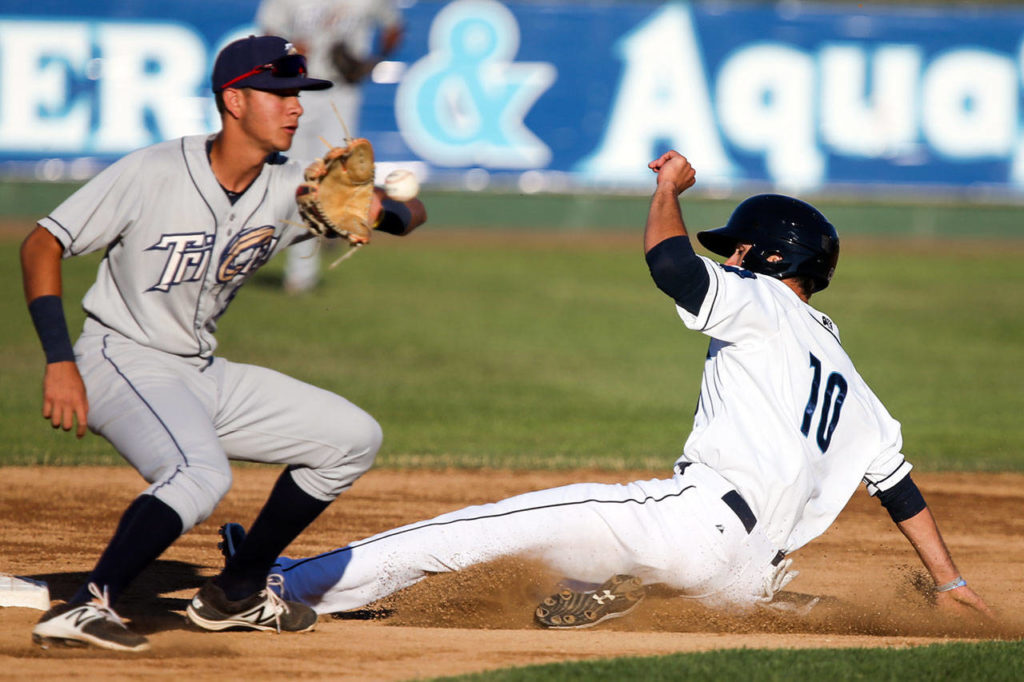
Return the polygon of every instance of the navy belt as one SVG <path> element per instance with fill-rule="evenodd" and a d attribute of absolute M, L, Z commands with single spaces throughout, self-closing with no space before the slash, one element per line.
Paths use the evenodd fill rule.
<path fill-rule="evenodd" d="M 751 532 L 757 523 L 757 519 L 749 506 L 739 493 L 735 490 L 731 490 L 721 497 L 722 501 L 731 508 L 743 525 L 747 534 Z M 772 558 L 771 565 L 776 566 L 781 562 L 785 555 L 781 550 Z M 681 475 L 692 462 L 680 462 L 676 468 Z"/>
<path fill-rule="evenodd" d="M 725 494 L 721 498 L 733 511 L 742 523 L 748 535 L 755 526 L 758 521 L 749 506 L 736 490 L 732 490 Z"/>

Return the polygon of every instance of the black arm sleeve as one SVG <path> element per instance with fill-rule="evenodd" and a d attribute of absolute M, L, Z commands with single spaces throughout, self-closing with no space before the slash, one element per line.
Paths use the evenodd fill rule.
<path fill-rule="evenodd" d="M 877 496 L 895 523 L 899 523 L 913 517 L 926 508 L 926 503 L 919 489 L 908 474 L 898 483 L 888 490 L 878 492 Z"/>
<path fill-rule="evenodd" d="M 380 223 L 376 228 L 377 231 L 390 233 L 397 235 L 404 235 L 411 221 L 411 210 L 404 203 L 389 199 L 382 200 L 382 210 L 380 219 Z"/>
<path fill-rule="evenodd" d="M 663 240 L 647 253 L 646 259 L 651 275 L 659 289 L 675 300 L 678 305 L 692 314 L 697 314 L 709 288 L 710 277 L 702 261 L 697 257 L 687 236 L 676 236 Z"/>

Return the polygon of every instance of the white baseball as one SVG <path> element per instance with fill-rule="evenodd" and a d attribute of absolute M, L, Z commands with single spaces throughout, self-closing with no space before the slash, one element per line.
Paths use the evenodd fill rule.
<path fill-rule="evenodd" d="M 388 197 L 397 201 L 407 201 L 416 197 L 419 190 L 419 183 L 416 177 L 411 171 L 403 169 L 399 169 L 391 172 L 385 177 L 384 190 Z"/>

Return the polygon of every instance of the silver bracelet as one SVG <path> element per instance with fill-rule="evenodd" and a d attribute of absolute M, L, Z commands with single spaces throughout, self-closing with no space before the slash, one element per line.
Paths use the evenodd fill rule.
<path fill-rule="evenodd" d="M 955 580 L 942 585 L 936 586 L 935 591 L 938 592 L 946 592 L 968 585 L 962 576 L 958 576 Z"/>

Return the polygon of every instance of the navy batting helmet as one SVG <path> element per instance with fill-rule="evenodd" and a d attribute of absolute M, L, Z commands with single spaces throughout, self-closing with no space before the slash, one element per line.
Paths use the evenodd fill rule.
<path fill-rule="evenodd" d="M 750 271 L 780 279 L 791 277 L 808 277 L 814 284 L 813 292 L 820 291 L 827 287 L 836 267 L 839 254 L 839 238 L 836 230 L 820 212 L 808 203 L 791 197 L 773 194 L 764 194 L 751 197 L 739 204 L 730 217 L 726 227 L 699 232 L 697 236 L 701 244 L 714 253 L 728 257 L 735 252 L 737 244 L 753 245 L 743 258 L 743 267 Z"/>

